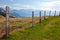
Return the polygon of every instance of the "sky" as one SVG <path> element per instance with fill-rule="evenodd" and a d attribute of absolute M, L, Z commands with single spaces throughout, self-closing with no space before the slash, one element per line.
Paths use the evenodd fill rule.
<path fill-rule="evenodd" d="M 19 10 L 23 9 L 27 9 L 40 10 L 60 10 L 60 0 L 0 0 L 0 7 L 5 8 L 7 6 L 11 7 L 9 8 L 12 9 Z"/>

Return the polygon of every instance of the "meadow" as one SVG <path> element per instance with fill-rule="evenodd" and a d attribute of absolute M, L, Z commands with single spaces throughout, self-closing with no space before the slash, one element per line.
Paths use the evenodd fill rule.
<path fill-rule="evenodd" d="M 9 23 L 10 33 L 12 30 L 12 32 L 16 30 L 20 30 L 20 31 L 30 27 L 32 27 L 32 17 L 27 17 L 23 18 L 9 18 Z M 6 22 L 6 18 L 2 16 L 0 16 L 0 33 L 1 35 L 0 36 L 5 34 Z M 34 25 L 38 23 L 39 23 L 40 19 L 39 17 L 34 17 Z M 42 20 L 44 20 L 44 17 L 42 17 Z M 48 18 L 47 16 L 46 18 Z"/>
<path fill-rule="evenodd" d="M 27 26 L 28 27 L 23 30 L 18 30 L 16 29 L 15 31 L 11 32 L 9 38 L 5 37 L 5 36 L 1 38 L 0 39 L 1 40 L 60 40 L 60 31 L 59 33 L 60 29 L 60 16 L 56 16 L 48 18 L 46 20 L 42 20 L 42 23 L 37 22 L 34 26 L 35 27 Z"/>

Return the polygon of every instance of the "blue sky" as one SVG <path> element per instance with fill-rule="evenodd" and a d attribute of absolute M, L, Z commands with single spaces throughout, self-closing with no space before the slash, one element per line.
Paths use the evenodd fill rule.
<path fill-rule="evenodd" d="M 0 7 L 6 8 L 4 7 L 8 6 L 12 9 L 20 10 L 21 9 L 27 9 L 40 10 L 60 10 L 60 0 L 0 0 Z"/>

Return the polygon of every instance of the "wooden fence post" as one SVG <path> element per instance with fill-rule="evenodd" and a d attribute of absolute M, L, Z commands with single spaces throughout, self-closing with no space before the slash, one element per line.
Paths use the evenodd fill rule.
<path fill-rule="evenodd" d="M 59 17 L 60 15 L 60 10 L 59 12 Z"/>
<path fill-rule="evenodd" d="M 10 7 L 6 6 L 6 37 L 9 37 L 9 8 Z"/>
<path fill-rule="evenodd" d="M 40 24 L 42 21 L 41 14 L 41 10 L 40 13 Z"/>
<path fill-rule="evenodd" d="M 46 18 L 46 11 L 44 11 L 44 21 Z"/>
<path fill-rule="evenodd" d="M 34 25 L 34 11 L 32 11 L 32 28 Z"/>
<path fill-rule="evenodd" d="M 49 13 L 49 19 L 51 15 L 51 10 Z"/>
<path fill-rule="evenodd" d="M 56 10 L 54 15 L 55 17 L 56 15 Z"/>

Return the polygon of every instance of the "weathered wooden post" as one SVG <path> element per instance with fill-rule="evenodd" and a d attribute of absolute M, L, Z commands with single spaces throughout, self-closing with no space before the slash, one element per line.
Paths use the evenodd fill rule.
<path fill-rule="evenodd" d="M 32 11 L 32 28 L 34 25 L 34 11 Z"/>
<path fill-rule="evenodd" d="M 54 15 L 55 17 L 56 15 L 56 10 Z"/>
<path fill-rule="evenodd" d="M 60 15 L 60 10 L 59 12 L 59 17 Z"/>
<path fill-rule="evenodd" d="M 44 11 L 44 21 L 46 18 L 46 11 Z"/>
<path fill-rule="evenodd" d="M 41 14 L 41 10 L 40 13 L 40 24 L 42 21 Z"/>
<path fill-rule="evenodd" d="M 51 10 L 49 13 L 49 19 L 51 15 Z"/>
<path fill-rule="evenodd" d="M 6 6 L 6 37 L 9 37 L 9 8 L 10 7 Z"/>

